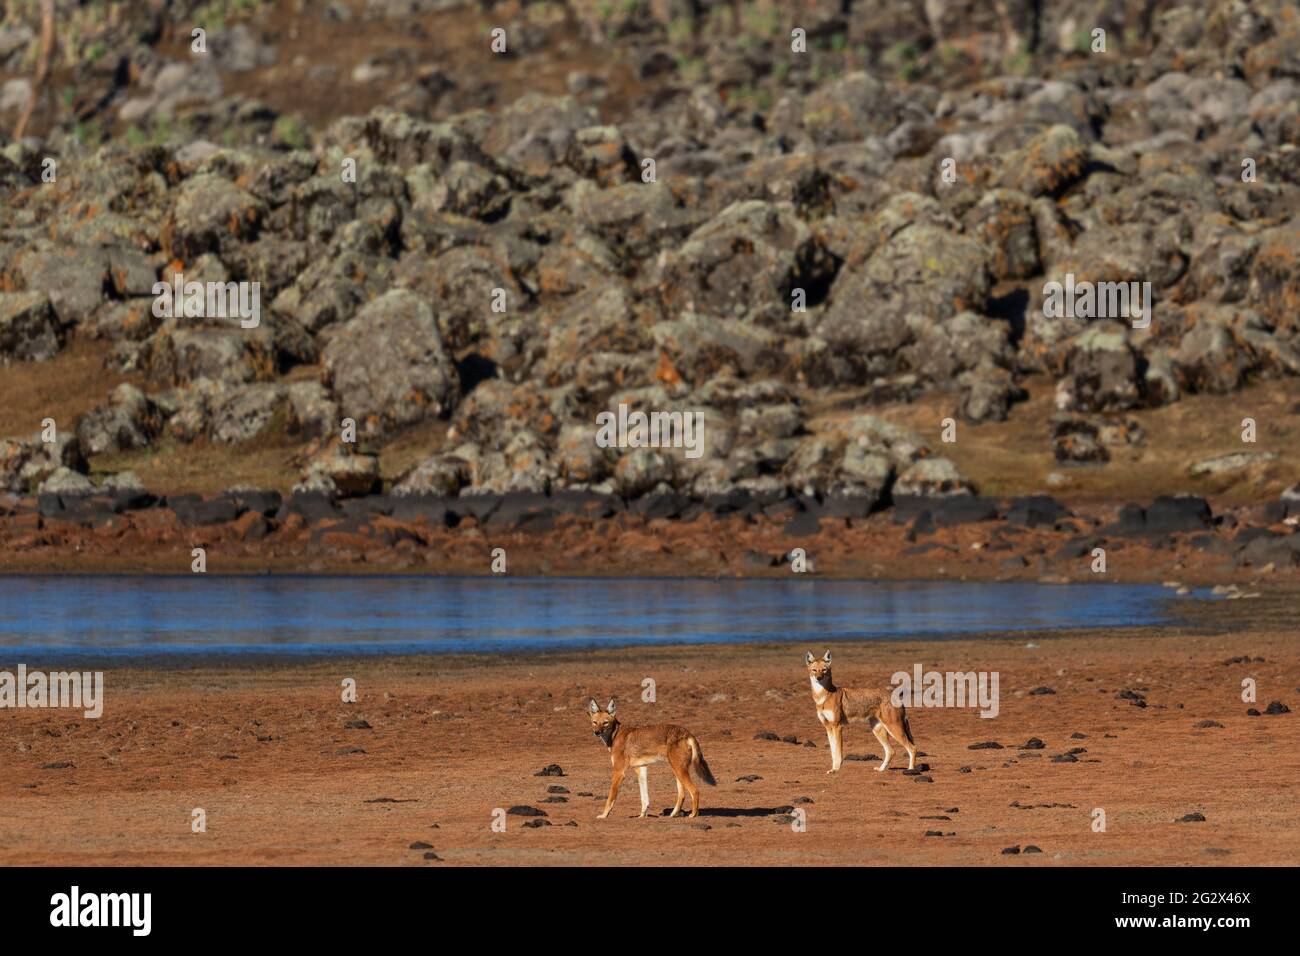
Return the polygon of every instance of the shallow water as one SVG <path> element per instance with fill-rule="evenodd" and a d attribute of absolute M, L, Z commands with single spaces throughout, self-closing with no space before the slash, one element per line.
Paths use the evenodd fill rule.
<path fill-rule="evenodd" d="M 1158 624 L 1168 591 L 1156 585 L 947 582 L 746 581 L 728 580 L 478 578 L 187 575 L 183 576 L 0 576 L 0 659 L 31 660 L 39 655 L 87 657 L 252 654 L 331 655 L 516 651 L 655 644 L 767 641 L 801 643 L 865 639 L 943 638 L 981 632 Z"/>

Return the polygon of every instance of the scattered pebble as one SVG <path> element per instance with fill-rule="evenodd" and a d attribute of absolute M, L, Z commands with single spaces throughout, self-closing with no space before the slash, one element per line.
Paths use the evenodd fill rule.
<path fill-rule="evenodd" d="M 543 777 L 561 777 L 566 775 L 559 764 L 550 764 L 534 774 L 534 776 Z"/>

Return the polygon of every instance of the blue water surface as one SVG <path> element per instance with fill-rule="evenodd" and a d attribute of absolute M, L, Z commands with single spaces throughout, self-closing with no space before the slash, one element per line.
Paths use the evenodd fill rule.
<path fill-rule="evenodd" d="M 150 657 L 240 654 L 333 655 L 527 651 L 663 644 L 771 641 L 796 643 L 948 637 L 984 632 L 1147 625 L 1163 622 L 1165 590 L 1155 585 L 1111 584 L 1066 585 L 1018 582 L 863 582 L 812 580 L 441 578 L 410 576 L 22 576 L 0 577 L 0 659 L 37 656 Z"/>

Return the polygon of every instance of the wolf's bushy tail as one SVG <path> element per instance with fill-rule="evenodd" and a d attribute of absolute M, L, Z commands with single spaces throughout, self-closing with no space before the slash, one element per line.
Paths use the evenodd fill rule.
<path fill-rule="evenodd" d="M 691 742 L 693 757 L 692 766 L 699 778 L 705 783 L 710 786 L 717 786 L 716 781 L 704 757 L 700 746 L 698 740 L 692 738 Z"/>
<path fill-rule="evenodd" d="M 905 711 L 902 715 L 901 722 L 907 743 L 915 747 L 915 742 L 913 738 L 908 717 Z"/>

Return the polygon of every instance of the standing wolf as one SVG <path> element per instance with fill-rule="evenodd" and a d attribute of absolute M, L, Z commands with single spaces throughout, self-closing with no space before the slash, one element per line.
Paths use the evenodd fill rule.
<path fill-rule="evenodd" d="M 598 819 L 605 819 L 611 810 L 628 767 L 635 767 L 639 778 L 641 802 L 641 817 L 646 818 L 649 804 L 647 769 L 648 765 L 666 760 L 677 780 L 677 801 L 669 816 L 677 816 L 681 811 L 685 792 L 689 792 L 691 799 L 690 817 L 697 817 L 699 810 L 699 790 L 691 780 L 692 769 L 707 785 L 716 786 L 716 782 L 704 757 L 698 739 L 684 728 L 674 725 L 659 725 L 637 728 L 625 728 L 615 716 L 615 701 L 611 699 L 603 711 L 592 698 L 588 705 L 593 733 L 603 740 L 610 752 L 613 774 L 610 790 L 603 812 L 598 815 Z"/>
<path fill-rule="evenodd" d="M 914 769 L 916 752 L 905 708 L 892 702 L 890 692 L 841 688 L 834 685 L 831 673 L 831 653 L 829 649 L 819 661 L 810 651 L 805 655 L 817 715 L 826 731 L 831 752 L 832 767 L 828 774 L 839 770 L 843 760 L 843 728 L 846 723 L 866 722 L 884 749 L 884 758 L 876 771 L 887 770 L 893 751 L 888 741 L 890 736 L 903 745 L 909 756 L 908 770 Z"/>

